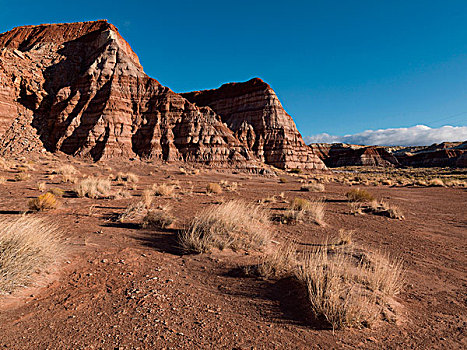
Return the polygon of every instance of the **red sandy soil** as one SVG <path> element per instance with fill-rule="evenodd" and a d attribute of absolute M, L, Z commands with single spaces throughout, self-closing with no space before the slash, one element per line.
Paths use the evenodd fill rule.
<path fill-rule="evenodd" d="M 224 170 L 204 169 L 198 175 L 182 175 L 176 166 L 147 164 L 138 162 L 111 164 L 112 170 L 78 161 L 55 158 L 51 161 L 36 160 L 31 180 L 16 182 L 8 181 L 0 186 L 0 216 L 13 216 L 26 209 L 28 199 L 38 195 L 37 182 L 46 181 L 48 186 L 71 190 L 74 185 L 59 182 L 59 175 L 52 181 L 46 178 L 47 172 L 69 161 L 83 174 L 105 174 L 131 171 L 140 177 L 132 198 L 116 200 L 64 197 L 60 209 L 34 215 L 47 217 L 64 228 L 66 255 L 36 286 L 21 290 L 12 296 L 0 297 L 0 346 L 9 349 L 177 349 L 352 349 L 407 349 L 466 349 L 466 268 L 467 198 L 465 189 L 368 187 L 371 193 L 398 206 L 406 216 L 401 221 L 368 214 L 357 216 L 350 215 L 345 195 L 350 187 L 339 184 L 327 184 L 324 193 L 298 192 L 300 185 L 298 177 L 288 176 L 288 183 L 279 183 L 277 177 L 267 177 Z M 311 223 L 273 226 L 279 242 L 290 238 L 303 245 L 322 241 L 342 228 L 356 230 L 352 241 L 363 247 L 382 250 L 402 259 L 407 270 L 407 285 L 397 298 L 402 310 L 396 323 L 383 322 L 374 328 L 334 330 L 309 322 L 303 301 L 290 281 L 270 281 L 235 273 L 236 268 L 259 262 L 257 253 L 224 251 L 197 255 L 183 255 L 176 246 L 175 232 L 204 207 L 232 198 L 256 201 L 281 192 L 290 200 L 297 197 L 326 199 L 326 227 L 321 227 Z M 183 190 L 191 180 L 194 186 L 193 194 L 177 194 L 176 198 L 156 197 L 155 204 L 170 204 L 177 221 L 172 229 L 158 231 L 110 221 L 108 217 L 122 212 L 129 203 L 138 201 L 141 191 L 152 184 L 178 180 Z M 237 181 L 240 185 L 237 191 L 209 196 L 205 194 L 205 184 L 222 180 Z M 288 204 L 279 202 L 265 205 L 275 214 Z M 13 180 L 15 172 L 0 170 L 0 176 Z"/>

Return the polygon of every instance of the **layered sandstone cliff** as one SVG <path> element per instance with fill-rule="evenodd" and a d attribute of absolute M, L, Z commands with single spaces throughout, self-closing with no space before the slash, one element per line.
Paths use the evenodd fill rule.
<path fill-rule="evenodd" d="M 258 158 L 267 163 L 282 168 L 300 168 L 323 169 L 324 165 L 311 149 L 307 147 L 290 116 L 285 111 L 275 93 L 268 84 L 256 78 L 243 83 L 233 83 L 225 84 L 217 89 L 185 93 L 181 95 L 198 106 L 209 106 L 221 117 L 223 122 L 232 130 L 239 141 Z"/>
<path fill-rule="evenodd" d="M 15 148 L 18 139 L 31 139 L 25 149 L 37 148 L 37 143 L 49 151 L 61 151 L 67 154 L 88 157 L 95 160 L 117 156 L 216 163 L 254 161 L 258 159 L 282 167 L 308 167 L 312 155 L 308 156 L 304 153 L 299 132 L 291 133 L 252 131 L 266 139 L 267 157 L 255 157 L 262 153 L 253 151 L 237 131 L 229 128 L 216 111 L 206 106 L 196 105 L 145 74 L 136 55 L 114 26 L 106 21 L 19 27 L 0 35 L 0 151 L 6 152 Z M 288 116 L 287 125 L 281 128 L 277 123 L 271 127 L 264 125 L 263 130 L 288 130 L 293 123 Z M 278 138 L 278 145 L 269 150 L 274 138 Z M 245 108 L 256 108 L 249 104 L 255 101 L 245 101 Z M 322 163 L 315 159 L 316 167 L 322 167 Z M 274 116 L 277 112 L 273 107 L 269 112 Z M 272 121 L 277 118 L 265 118 Z"/>
<path fill-rule="evenodd" d="M 374 166 L 391 167 L 399 165 L 398 159 L 392 154 L 382 147 L 372 146 L 363 146 L 338 143 L 332 144 L 311 144 L 310 146 L 314 151 L 324 162 L 329 167 L 352 166 Z"/>
<path fill-rule="evenodd" d="M 410 147 L 404 148 L 394 151 L 394 155 L 402 165 L 416 167 L 467 167 L 467 141 L 463 142 L 446 142 L 424 147 Z"/>

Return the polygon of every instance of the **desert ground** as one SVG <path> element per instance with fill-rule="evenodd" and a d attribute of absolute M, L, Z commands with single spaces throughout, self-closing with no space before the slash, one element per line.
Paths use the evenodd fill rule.
<path fill-rule="evenodd" d="M 320 173 L 288 172 L 272 169 L 261 174 L 253 171 L 140 161 L 109 161 L 93 163 L 60 155 L 44 155 L 33 158 L 4 160 L 0 172 L 0 217 L 2 221 L 37 218 L 59 231 L 60 245 L 51 263 L 44 268 L 36 269 L 28 282 L 0 295 L 0 346 L 6 349 L 178 349 L 409 349 L 459 349 L 467 347 L 466 335 L 467 259 L 466 171 L 454 171 L 451 186 L 442 186 L 432 181 L 409 182 L 395 177 L 396 171 L 378 173 L 378 181 L 361 176 L 375 177 L 375 171 L 356 168 L 324 171 Z M 333 327 L 324 319 L 313 314 L 302 284 L 294 276 L 257 273 L 267 253 L 288 245 L 303 253 L 324 245 L 337 249 L 341 244 L 367 251 L 377 251 L 402 265 L 401 288 L 391 299 L 391 317 L 379 318 L 370 325 Z M 218 207 L 231 200 L 257 206 L 271 219 L 266 224 L 271 234 L 267 249 L 216 247 L 200 253 L 181 248 L 179 235 L 203 209 Z M 398 211 L 396 216 L 378 215 L 350 202 L 346 194 L 356 188 L 367 191 L 378 201 L 383 201 Z M 325 213 L 318 217 L 293 220 L 285 216 L 294 198 L 306 199 L 321 206 Z M 76 187 L 86 176 L 110 180 L 110 193 L 91 198 L 77 192 Z M 166 213 L 172 218 L 163 225 L 141 225 L 148 207 Z M 58 202 L 51 209 L 31 210 L 31 200 L 52 190 Z M 421 178 L 436 175 L 435 170 L 413 170 Z M 339 242 L 339 232 L 351 232 L 351 238 Z M 170 187 L 166 193 L 155 193 L 161 183 Z M 440 174 L 449 178 L 449 170 L 443 169 Z"/>

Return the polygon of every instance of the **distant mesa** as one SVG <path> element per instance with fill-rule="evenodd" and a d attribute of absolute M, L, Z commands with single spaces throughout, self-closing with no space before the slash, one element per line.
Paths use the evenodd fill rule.
<path fill-rule="evenodd" d="M 317 156 L 329 167 L 352 166 L 376 166 L 391 167 L 400 166 L 423 167 L 467 167 L 467 141 L 463 142 L 446 142 L 429 146 L 405 147 L 393 147 L 371 146 L 353 145 L 338 143 L 331 144 L 321 143 L 310 144 L 310 147 Z"/>
<path fill-rule="evenodd" d="M 104 20 L 100 21 L 18 27 L 0 35 L 0 154 L 15 154 L 45 150 L 96 160 L 116 157 L 198 162 L 209 164 L 228 164 L 262 162 L 284 169 L 293 168 L 325 169 L 324 163 L 303 140 L 292 119 L 285 111 L 271 87 L 258 78 L 242 83 L 225 84 L 218 89 L 177 94 L 145 74 L 137 56 L 113 25 Z"/>

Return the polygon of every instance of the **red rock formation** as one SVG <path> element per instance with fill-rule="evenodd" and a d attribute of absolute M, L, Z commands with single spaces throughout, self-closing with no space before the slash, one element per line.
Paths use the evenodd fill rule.
<path fill-rule="evenodd" d="M 90 157 L 95 160 L 117 156 L 208 162 L 223 162 L 255 160 L 255 155 L 268 163 L 284 167 L 323 167 L 322 163 L 313 159 L 312 153 L 304 151 L 303 142 L 291 119 L 282 109 L 273 92 L 267 95 L 268 115 L 264 116 L 263 127 L 256 122 L 244 128 L 234 125 L 237 137 L 223 122 L 220 116 L 209 107 L 197 106 L 145 74 L 136 55 L 114 26 L 104 21 L 18 27 L 0 35 L 0 132 L 3 151 L 12 149 L 19 135 L 12 130 L 13 121 L 19 117 L 14 130 L 24 130 L 28 124 L 36 130 L 24 132 L 25 137 L 36 139 L 28 144 L 36 144 L 38 139 L 48 151 L 61 151 L 67 154 Z M 262 102 L 260 98 L 246 101 L 245 108 L 257 108 L 253 104 Z M 258 137 L 250 138 L 248 132 L 253 132 Z M 258 146 L 248 144 L 254 139 Z M 263 157 L 261 147 L 265 148 Z"/>
<path fill-rule="evenodd" d="M 372 146 L 362 146 L 337 143 L 335 144 L 311 144 L 310 146 L 315 152 L 324 162 L 328 167 L 351 166 L 375 166 L 392 167 L 399 164 L 398 159 L 382 147 Z"/>
<path fill-rule="evenodd" d="M 446 142 L 425 147 L 413 147 L 404 148 L 393 153 L 402 165 L 406 166 L 421 167 L 467 167 L 467 141 L 463 142 Z"/>
<path fill-rule="evenodd" d="M 157 158 L 168 160 L 187 160 L 207 162 L 224 162 L 232 160 L 246 161 L 251 157 L 213 111 L 207 108 L 198 108 L 179 95 L 150 78 L 144 73 L 137 57 L 114 26 L 104 21 L 80 23 L 21 27 L 0 35 L 0 46 L 2 54 L 0 62 L 0 84 L 3 88 L 0 97 L 0 132 L 4 133 L 9 128 L 21 108 L 32 117 L 32 124 L 46 148 L 51 151 L 59 150 L 72 155 L 89 156 L 96 160 L 115 156 Z M 4 135 L 2 142 L 6 142 L 8 135 Z"/>
<path fill-rule="evenodd" d="M 275 93 L 268 84 L 256 78 L 243 83 L 231 83 L 223 85 L 217 89 L 191 92 L 180 94 L 198 106 L 208 106 L 214 110 L 234 133 L 241 143 L 260 159 L 265 162 L 281 168 L 300 168 L 323 169 L 324 165 L 318 157 L 306 146 L 291 117 L 285 111 Z"/>

